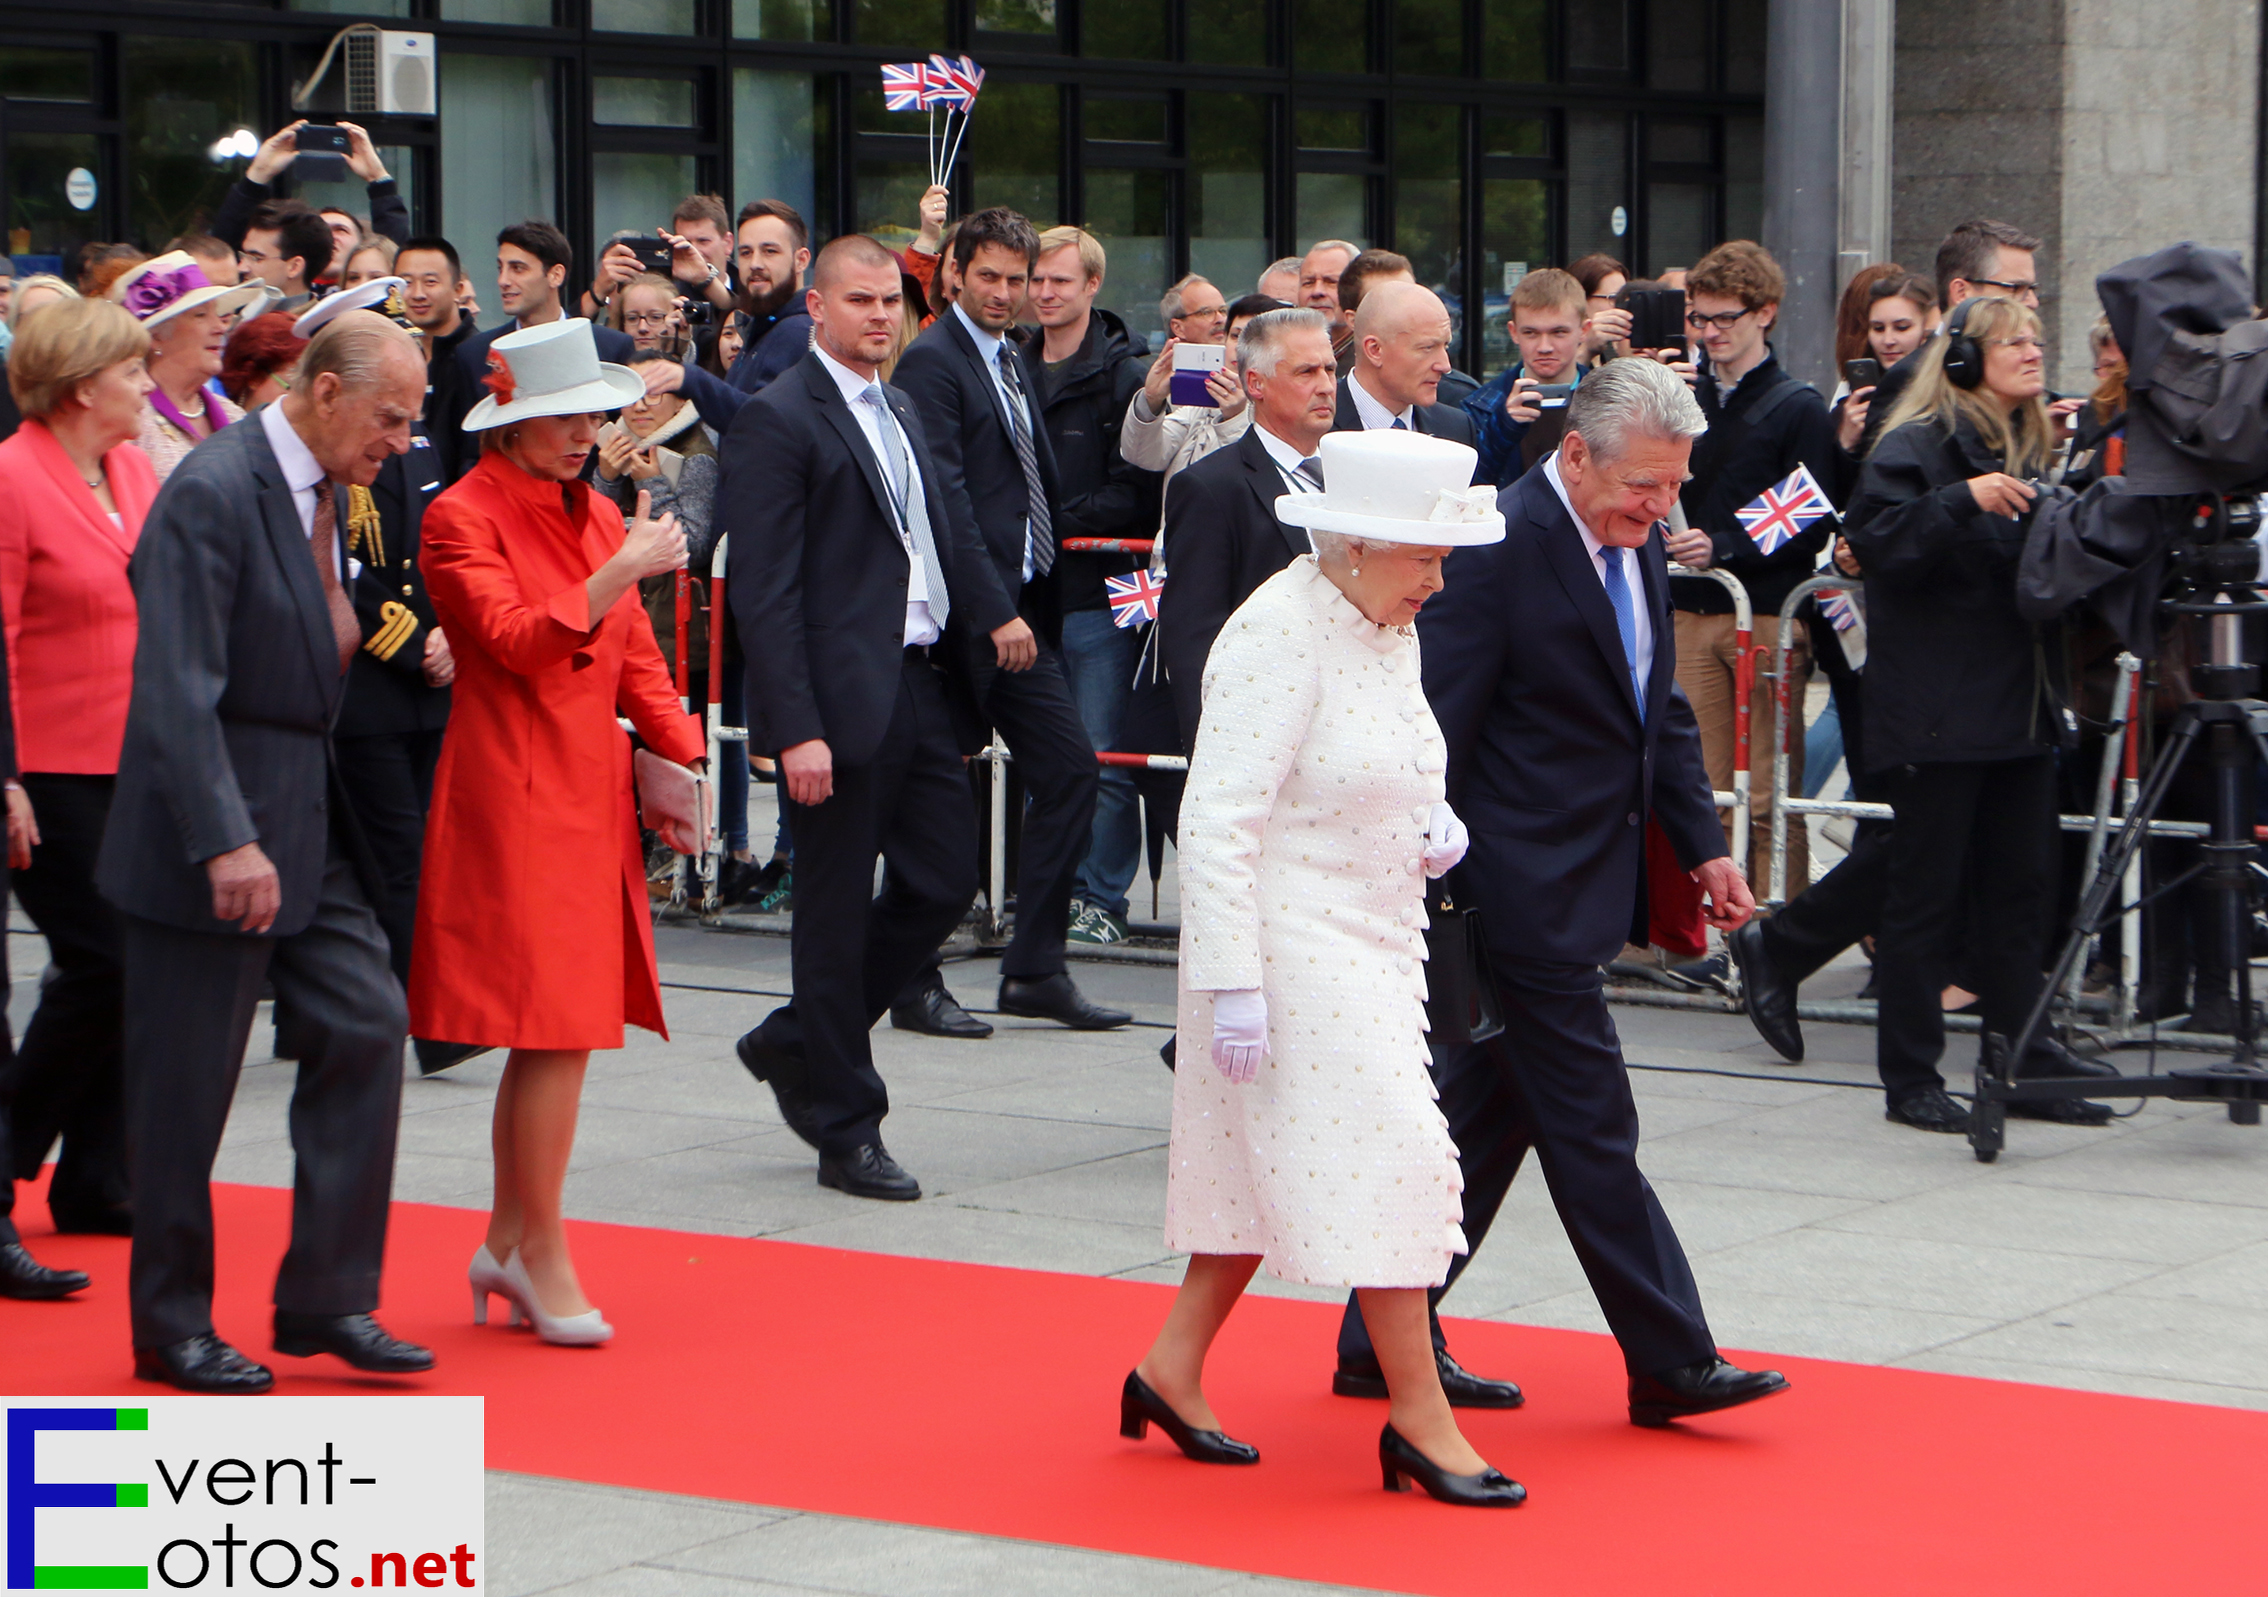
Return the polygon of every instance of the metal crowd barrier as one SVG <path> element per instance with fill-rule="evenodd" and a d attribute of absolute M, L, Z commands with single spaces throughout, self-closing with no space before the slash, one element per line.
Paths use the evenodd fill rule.
<path fill-rule="evenodd" d="M 1735 749 L 1731 791 L 1712 790 L 1715 807 L 1733 814 L 1729 843 L 1732 863 L 1746 877 L 1750 844 L 1749 808 L 1752 794 L 1751 706 L 1757 665 L 1763 651 L 1753 643 L 1753 607 L 1744 585 L 1734 575 L 1717 568 L 1690 568 L 1672 562 L 1668 575 L 1713 580 L 1726 589 L 1734 602 L 1736 626 L 1735 651 Z M 1657 652 L 1667 644 L 1675 658 L 1674 632 L 1669 639 L 1655 638 Z"/>

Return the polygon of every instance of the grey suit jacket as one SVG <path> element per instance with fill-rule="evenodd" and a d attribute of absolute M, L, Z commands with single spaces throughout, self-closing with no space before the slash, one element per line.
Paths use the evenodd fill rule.
<path fill-rule="evenodd" d="M 302 932 L 314 917 L 333 826 L 368 887 L 374 878 L 350 815 L 336 795 L 330 737 L 344 682 L 318 573 L 282 470 L 256 416 L 229 427 L 197 447 L 172 473 L 150 510 L 129 568 L 140 614 L 133 689 L 114 798 L 97 867 L 97 889 L 120 911 L 191 931 L 234 932 L 213 916 L 205 860 L 256 840 L 279 872 L 283 902 L 270 936 Z"/>

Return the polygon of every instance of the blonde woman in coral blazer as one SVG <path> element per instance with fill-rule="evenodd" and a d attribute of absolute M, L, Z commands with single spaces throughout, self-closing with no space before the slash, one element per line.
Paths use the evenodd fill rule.
<path fill-rule="evenodd" d="M 102 301 L 71 300 L 47 306 L 18 326 L 7 377 L 25 420 L 0 449 L 0 616 L 4 616 L 20 776 L 7 785 L 12 890 L 46 938 L 55 967 L 1 1090 L 14 1091 L 12 1174 L 33 1180 L 59 1134 L 64 1147 L 47 1199 L 58 1231 L 124 1234 L 130 1230 L 122 1106 L 123 986 L 121 932 L 116 912 L 93 887 L 95 860 L 108 815 L 131 690 L 138 617 L 127 565 L 158 484 L 149 462 L 133 443 L 152 381 L 143 367 L 149 336 L 124 309 Z"/>

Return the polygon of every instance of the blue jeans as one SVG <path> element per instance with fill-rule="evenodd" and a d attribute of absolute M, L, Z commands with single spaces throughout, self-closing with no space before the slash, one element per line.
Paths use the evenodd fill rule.
<path fill-rule="evenodd" d="M 1072 611 L 1062 619 L 1062 661 L 1075 704 L 1095 750 L 1114 750 L 1131 691 L 1143 635 L 1138 629 L 1115 627 L 1109 609 Z M 1123 917 L 1128 912 L 1127 892 L 1139 868 L 1142 835 L 1137 794 L 1130 772 L 1106 766 L 1102 771 L 1089 849 L 1077 873 L 1077 896 Z"/>
<path fill-rule="evenodd" d="M 1805 732 L 1804 799 L 1816 799 L 1843 756 L 1843 741 L 1838 708 L 1831 697 L 1822 712 Z"/>

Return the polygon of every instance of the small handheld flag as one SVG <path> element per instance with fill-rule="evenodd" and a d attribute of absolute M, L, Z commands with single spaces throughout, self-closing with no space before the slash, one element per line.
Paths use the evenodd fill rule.
<path fill-rule="evenodd" d="M 1124 576 L 1111 576 L 1104 580 L 1115 627 L 1125 629 L 1156 621 L 1165 578 L 1165 572 L 1143 569 Z"/>
<path fill-rule="evenodd" d="M 931 104 L 928 69 L 922 63 L 900 65 L 886 64 L 880 68 L 886 110 L 894 112 L 925 110 Z"/>
<path fill-rule="evenodd" d="M 1833 513 L 1832 503 L 1806 466 L 1799 464 L 1794 472 L 1735 513 L 1757 548 L 1766 555 L 1774 552 L 1821 518 Z"/>
<path fill-rule="evenodd" d="M 1859 623 L 1859 615 L 1849 590 L 1823 590 L 1818 594 L 1817 602 L 1820 613 L 1829 620 L 1836 632 L 1848 632 Z"/>

